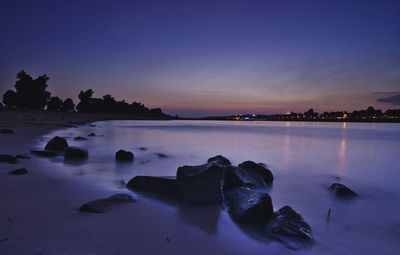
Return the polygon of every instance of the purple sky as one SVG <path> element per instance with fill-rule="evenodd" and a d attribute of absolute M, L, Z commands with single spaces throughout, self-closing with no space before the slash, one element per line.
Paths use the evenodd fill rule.
<path fill-rule="evenodd" d="M 13 87 L 16 73 L 22 69 L 34 76 L 45 73 L 50 76 L 49 91 L 63 98 L 72 97 L 76 102 L 79 90 L 92 88 L 98 97 L 107 93 L 129 102 L 140 101 L 149 107 L 161 107 L 166 113 L 186 116 L 200 116 L 239 113 L 283 113 L 289 111 L 304 111 L 311 107 L 318 111 L 333 110 L 352 110 L 364 108 L 370 105 L 383 109 L 400 107 L 400 1 L 250 1 L 149 1 L 29 1 L 5 0 L 0 2 L 0 94 Z"/>

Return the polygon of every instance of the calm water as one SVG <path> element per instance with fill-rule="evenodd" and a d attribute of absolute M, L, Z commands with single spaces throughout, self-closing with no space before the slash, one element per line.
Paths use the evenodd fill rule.
<path fill-rule="evenodd" d="M 80 165 L 65 164 L 61 158 L 51 161 L 65 176 L 94 183 L 98 188 L 112 192 L 121 191 L 117 184 L 122 180 L 127 181 L 135 175 L 153 175 L 170 176 L 175 175 L 178 166 L 194 164 L 202 164 L 210 157 L 221 154 L 228 158 L 235 164 L 248 160 L 266 163 L 274 173 L 275 178 L 273 186 L 269 191 L 276 210 L 287 204 L 296 209 L 311 224 L 317 243 L 314 248 L 295 254 L 400 254 L 400 124 L 321 123 L 281 122 L 228 122 L 206 121 L 110 121 L 95 123 L 96 127 L 86 126 L 58 131 L 48 135 L 38 146 L 43 146 L 50 137 L 57 135 L 69 138 L 68 144 L 87 148 L 90 153 L 88 161 Z M 352 201 L 342 201 L 330 195 L 326 188 L 333 182 L 342 182 L 359 193 L 360 197 Z M 292 252 L 278 244 L 262 244 L 243 235 L 243 245 L 255 246 L 264 245 L 263 249 L 281 253 Z M 115 164 L 114 153 L 120 149 L 125 149 L 134 152 L 135 160 L 133 164 Z M 97 137 L 91 137 L 86 141 L 73 141 L 74 136 L 86 136 L 92 132 L 96 133 Z M 234 227 L 231 234 L 236 241 L 241 240 L 243 233 Z M 226 212 L 218 220 L 222 222 L 228 222 Z M 329 222 L 325 218 L 330 207 L 332 212 Z M 166 158 L 159 157 L 157 153 L 166 154 Z M 229 241 L 229 235 L 223 232 L 218 235 L 225 235 Z"/>

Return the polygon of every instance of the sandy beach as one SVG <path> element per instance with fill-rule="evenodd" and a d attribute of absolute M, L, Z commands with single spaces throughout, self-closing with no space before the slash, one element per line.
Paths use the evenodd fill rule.
<path fill-rule="evenodd" d="M 0 194 L 1 207 L 0 214 L 0 254 L 242 254 L 250 251 L 254 254 L 263 254 L 265 245 L 247 247 L 241 246 L 239 240 L 222 240 L 214 235 L 216 231 L 231 231 L 235 227 L 233 223 L 227 223 L 228 227 L 216 230 L 220 208 L 206 207 L 200 211 L 196 208 L 177 208 L 150 198 L 139 198 L 127 189 L 120 192 L 133 195 L 138 201 L 134 203 L 119 206 L 103 214 L 91 214 L 79 213 L 78 208 L 84 203 L 101 197 L 102 191 L 93 186 L 76 182 L 72 182 L 51 174 L 52 169 L 43 169 L 44 159 L 28 154 L 43 135 L 53 130 L 61 129 L 74 123 L 84 123 L 104 119 L 103 117 L 87 115 L 34 112 L 15 112 L 1 111 L 0 116 L 0 128 L 12 128 L 16 134 L 0 134 L 1 145 L 0 154 L 27 155 L 31 159 L 20 159 L 18 164 L 1 163 Z M 30 174 L 22 176 L 8 175 L 9 170 L 26 167 Z"/>

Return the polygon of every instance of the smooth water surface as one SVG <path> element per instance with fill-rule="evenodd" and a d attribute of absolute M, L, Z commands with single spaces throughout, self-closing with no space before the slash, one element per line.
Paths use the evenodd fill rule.
<path fill-rule="evenodd" d="M 48 135 L 38 146 L 43 146 L 47 140 L 55 135 L 67 137 L 69 144 L 89 149 L 89 159 L 81 164 L 71 164 L 59 158 L 49 162 L 58 167 L 65 176 L 96 184 L 99 188 L 113 192 L 121 189 L 121 180 L 127 181 L 137 175 L 174 176 L 178 166 L 202 164 L 210 157 L 220 154 L 226 156 L 234 165 L 246 160 L 266 163 L 275 175 L 274 185 L 268 191 L 271 196 L 276 210 L 285 205 L 289 205 L 296 209 L 310 224 L 317 242 L 314 248 L 295 253 L 316 254 L 399 254 L 400 245 L 400 124 L 366 123 L 268 122 L 175 121 L 107 121 L 54 132 Z M 266 245 L 262 249 L 280 253 L 292 252 L 280 244 L 265 244 L 248 237 L 237 228 L 233 228 L 235 233 L 218 232 L 228 241 L 231 236 L 236 243 L 243 239 L 243 245 L 253 246 Z M 351 201 L 343 201 L 334 197 L 326 189 L 332 182 L 342 182 L 354 190 L 361 196 Z M 135 163 L 115 163 L 115 152 L 120 149 L 131 150 L 135 155 Z M 219 219 L 218 228 L 223 228 L 228 216 L 225 212 Z M 86 141 L 74 141 L 75 136 L 87 137 Z M 332 211 L 329 222 L 326 220 L 329 207 Z M 91 132 L 97 133 L 95 137 L 88 137 Z"/>

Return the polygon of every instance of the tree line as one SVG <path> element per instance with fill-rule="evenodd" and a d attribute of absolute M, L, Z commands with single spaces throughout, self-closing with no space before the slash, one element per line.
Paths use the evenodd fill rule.
<path fill-rule="evenodd" d="M 150 109 L 146 107 L 141 102 L 134 102 L 130 104 L 123 100 L 121 101 L 116 100 L 109 94 L 105 95 L 101 98 L 93 98 L 94 91 L 90 89 L 80 92 L 78 97 L 80 101 L 76 106 L 72 99 L 68 98 L 64 100 L 56 96 L 52 96 L 50 92 L 47 90 L 49 77 L 45 74 L 34 78 L 24 71 L 20 71 L 16 77 L 15 90 L 7 90 L 3 95 L 3 102 L 6 107 L 10 108 L 27 109 L 52 111 L 93 113 L 107 113 L 130 114 L 140 117 L 165 118 L 169 117 L 168 115 L 164 114 L 160 108 Z"/>

